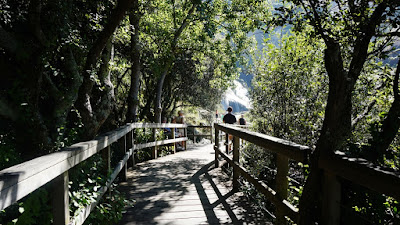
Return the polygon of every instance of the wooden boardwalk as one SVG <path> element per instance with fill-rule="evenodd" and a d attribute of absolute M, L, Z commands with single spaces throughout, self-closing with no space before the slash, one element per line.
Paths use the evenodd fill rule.
<path fill-rule="evenodd" d="M 183 224 L 187 225 L 194 224 L 273 224 L 268 222 L 258 213 L 250 207 L 244 197 L 239 193 L 233 193 L 230 188 L 231 184 L 225 175 L 224 177 L 219 168 L 215 168 L 213 163 L 214 157 L 213 145 L 209 144 L 207 145 L 190 147 L 187 151 L 178 152 L 175 154 L 138 164 L 135 169 L 128 172 L 128 178 L 127 182 L 121 182 L 118 188 L 121 192 L 125 192 L 128 198 L 135 200 L 136 204 L 131 208 L 127 208 L 120 225 L 128 225 L 141 224 L 145 225 L 158 224 Z"/>

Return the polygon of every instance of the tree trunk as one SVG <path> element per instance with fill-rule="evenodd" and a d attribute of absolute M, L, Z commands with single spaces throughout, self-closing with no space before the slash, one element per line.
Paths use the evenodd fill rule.
<path fill-rule="evenodd" d="M 312 224 L 319 219 L 320 215 L 315 212 L 320 212 L 321 186 L 322 178 L 318 163 L 319 158 L 322 154 L 329 155 L 341 147 L 351 132 L 351 111 L 352 107 L 351 100 L 351 94 L 354 87 L 354 81 L 348 77 L 348 73 L 344 70 L 341 55 L 339 43 L 329 43 L 325 52 L 325 64 L 329 77 L 329 91 L 327 104 L 325 112 L 325 117 L 321 133 L 316 145 L 316 148 L 311 157 L 310 167 L 311 171 L 306 183 L 303 193 L 300 200 L 300 219 L 299 224 L 304 225 Z"/>
<path fill-rule="evenodd" d="M 92 95 L 92 91 L 94 83 L 93 73 L 95 73 L 95 67 L 98 60 L 102 52 L 108 41 L 113 34 L 120 22 L 124 17 L 126 11 L 130 9 L 133 2 L 133 0 L 119 0 L 117 6 L 114 10 L 110 18 L 110 19 L 89 51 L 83 73 L 83 82 L 79 90 L 78 98 L 76 104 L 77 109 L 78 109 L 81 116 L 85 131 L 85 136 L 81 138 L 85 140 L 93 139 L 97 131 L 104 121 L 103 116 L 107 116 L 101 112 L 96 112 L 94 108 L 95 102 L 91 100 Z M 96 118 L 96 114 L 100 115 L 100 118 Z"/>
<path fill-rule="evenodd" d="M 393 101 L 390 109 L 382 123 L 381 129 L 377 135 L 373 135 L 373 139 L 370 148 L 366 154 L 370 155 L 369 161 L 370 160 L 383 162 L 383 157 L 390 145 L 393 141 L 397 135 L 400 127 L 400 100 L 399 87 L 400 65 L 400 56 L 399 59 L 396 70 L 394 80 L 393 89 L 394 101 Z"/>
<path fill-rule="evenodd" d="M 129 92 L 128 101 L 128 110 L 126 118 L 128 122 L 137 122 L 137 112 L 139 104 L 139 93 L 141 72 L 140 61 L 141 54 L 140 54 L 139 25 L 141 14 L 140 16 L 138 6 L 138 2 L 139 1 L 135 0 L 134 6 L 132 11 L 129 16 L 131 26 L 134 30 L 132 31 L 131 40 L 131 60 L 132 64 L 131 71 L 131 84 Z"/>
<path fill-rule="evenodd" d="M 355 84 L 361 72 L 367 58 L 368 50 L 368 46 L 377 26 L 382 22 L 382 15 L 386 8 L 386 2 L 381 2 L 375 9 L 370 18 L 365 18 L 367 23 L 361 23 L 359 29 L 364 32 L 359 34 L 355 40 L 354 48 L 351 55 L 351 61 L 347 72 L 345 69 L 339 43 L 332 38 L 327 36 L 322 32 L 323 28 L 319 26 L 321 21 L 317 11 L 314 9 L 314 25 L 324 39 L 326 46 L 324 57 L 325 66 L 329 77 L 329 92 L 323 125 L 320 136 L 316 144 L 316 148 L 311 157 L 311 171 L 306 183 L 303 193 L 300 200 L 300 212 L 299 225 L 306 225 L 313 224 L 318 221 L 319 213 L 314 212 L 320 212 L 319 207 L 320 206 L 322 179 L 321 171 L 318 164 L 319 158 L 333 155 L 335 151 L 340 149 L 351 134 L 352 93 Z"/>
<path fill-rule="evenodd" d="M 196 9 L 196 8 L 198 4 L 194 2 L 192 6 L 189 10 L 185 18 L 182 22 L 179 28 L 175 31 L 174 36 L 174 38 L 171 43 L 171 54 L 167 60 L 166 64 L 165 64 L 163 72 L 162 72 L 157 84 L 157 92 L 155 102 L 155 122 L 160 123 L 161 123 L 162 103 L 161 104 L 163 88 L 165 78 L 169 72 L 169 71 L 173 65 L 175 54 L 176 47 L 181 34 L 184 30 L 189 24 L 189 20 L 192 15 Z"/>
<path fill-rule="evenodd" d="M 158 81 L 157 86 L 157 92 L 155 102 L 155 122 L 157 123 L 161 123 L 162 105 L 162 95 L 164 82 L 167 75 L 171 66 L 172 66 L 172 61 L 170 62 L 168 62 Z"/>

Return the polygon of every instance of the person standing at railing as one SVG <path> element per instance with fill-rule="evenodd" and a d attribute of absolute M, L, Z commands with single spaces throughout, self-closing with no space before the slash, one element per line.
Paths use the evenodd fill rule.
<path fill-rule="evenodd" d="M 233 109 L 230 105 L 227 110 L 229 112 L 223 117 L 223 121 L 224 123 L 233 124 L 237 123 L 237 119 L 236 119 L 235 115 L 232 114 Z M 231 148 L 231 144 L 229 142 L 231 142 L 233 138 L 233 136 L 229 134 L 228 138 L 228 143 L 227 143 L 229 147 L 228 146 L 229 151 Z"/>
<path fill-rule="evenodd" d="M 234 117 L 236 116 L 232 114 L 233 109 L 230 105 L 227 110 L 228 113 L 223 117 L 223 122 L 226 123 L 231 124 L 235 124 L 237 121 L 236 117 Z"/>
<path fill-rule="evenodd" d="M 244 115 L 242 114 L 240 119 L 239 120 L 239 125 L 246 125 L 246 120 L 244 119 Z"/>

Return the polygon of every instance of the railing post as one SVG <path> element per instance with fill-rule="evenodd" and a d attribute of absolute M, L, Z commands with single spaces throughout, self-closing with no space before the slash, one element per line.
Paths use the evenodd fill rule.
<path fill-rule="evenodd" d="M 237 163 L 239 166 L 239 144 L 240 138 L 236 136 L 234 136 L 233 139 L 233 163 Z M 238 166 L 233 165 L 233 189 L 234 191 L 238 191 L 239 189 L 239 180 L 238 182 L 239 176 L 239 171 L 237 167 Z"/>
<path fill-rule="evenodd" d="M 124 156 L 126 154 L 127 150 L 127 135 L 124 135 L 124 137 L 120 139 L 118 148 L 119 147 L 121 154 L 122 155 Z M 120 176 L 123 181 L 126 181 L 127 179 L 127 164 L 126 162 L 120 173 Z"/>
<path fill-rule="evenodd" d="M 68 184 L 69 186 L 69 178 L 68 171 L 67 171 L 57 177 L 52 181 L 50 195 L 52 207 L 53 219 L 53 224 L 67 225 L 70 221 L 69 206 L 69 194 L 68 196 L 69 189 Z"/>
<path fill-rule="evenodd" d="M 156 159 L 157 157 L 157 143 L 152 149 L 152 159 Z M 156 142 L 157 142 L 156 137 L 156 128 L 153 128 L 153 141 Z"/>
<path fill-rule="evenodd" d="M 197 128 L 193 127 L 193 132 L 194 144 L 196 144 L 197 137 L 196 136 L 196 129 Z"/>
<path fill-rule="evenodd" d="M 111 170 L 111 144 L 104 149 L 102 151 L 102 157 L 104 164 L 105 162 L 105 167 L 103 173 L 106 179 L 108 178 L 108 174 Z"/>
<path fill-rule="evenodd" d="M 276 162 L 277 166 L 276 185 L 276 189 L 278 197 L 283 200 L 287 199 L 288 191 L 288 179 L 287 179 L 289 168 L 289 161 L 287 157 L 280 154 L 277 154 Z M 283 210 L 278 207 L 276 207 L 276 224 L 279 225 L 286 225 L 287 221 L 284 216 L 285 216 Z"/>
<path fill-rule="evenodd" d="M 340 225 L 340 211 L 341 189 L 341 185 L 338 180 L 336 175 L 327 171 L 324 171 L 323 184 L 323 189 L 322 210 L 321 214 L 322 218 L 322 224 L 329 225 Z"/>
<path fill-rule="evenodd" d="M 173 139 L 177 138 L 175 136 L 175 128 L 171 128 L 171 133 L 172 139 Z M 173 152 L 175 155 L 176 151 L 176 143 L 173 143 L 172 148 L 173 148 Z"/>
<path fill-rule="evenodd" d="M 210 140 L 212 144 L 213 142 L 213 126 L 211 123 L 210 128 Z"/>
<path fill-rule="evenodd" d="M 215 126 L 215 148 L 218 148 L 219 150 L 219 131 Z M 219 151 L 215 150 L 215 168 L 218 168 L 219 166 L 219 161 L 218 159 L 219 155 Z"/>
<path fill-rule="evenodd" d="M 225 142 L 226 154 L 229 154 L 229 134 L 225 132 Z"/>
<path fill-rule="evenodd" d="M 133 135 L 132 137 L 133 130 L 132 130 L 128 132 L 126 136 L 127 136 L 126 145 L 127 146 L 126 148 L 127 150 L 125 151 L 127 151 L 133 147 Z M 134 164 L 133 161 L 128 160 L 127 163 L 128 161 L 128 167 L 133 167 Z M 130 157 L 133 157 L 133 153 L 132 156 Z"/>
<path fill-rule="evenodd" d="M 188 138 L 187 137 L 187 125 L 184 129 L 184 137 Z M 184 150 L 187 150 L 187 141 L 182 142 L 184 143 Z"/>
<path fill-rule="evenodd" d="M 135 160 L 135 152 L 134 148 L 135 142 L 135 134 L 133 129 L 131 132 L 130 139 L 131 139 L 132 157 L 131 155 L 132 159 L 132 168 L 134 167 L 136 163 Z"/>

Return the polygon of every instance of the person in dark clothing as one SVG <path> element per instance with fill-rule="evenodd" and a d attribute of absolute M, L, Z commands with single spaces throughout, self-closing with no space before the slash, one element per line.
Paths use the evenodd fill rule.
<path fill-rule="evenodd" d="M 239 120 L 239 124 L 242 125 L 246 125 L 246 122 L 243 115 L 241 115 L 241 118 Z"/>
<path fill-rule="evenodd" d="M 230 105 L 227 110 L 229 112 L 223 117 L 223 121 L 224 123 L 233 124 L 237 123 L 236 117 L 232 114 L 233 109 L 232 108 Z M 228 149 L 229 151 L 233 148 L 232 147 L 231 148 L 233 136 L 229 134 L 228 137 Z"/>
<path fill-rule="evenodd" d="M 229 106 L 227 110 L 228 112 L 223 118 L 223 122 L 226 123 L 231 124 L 235 124 L 237 122 L 236 118 L 232 113 L 233 110 L 231 106 Z"/>

